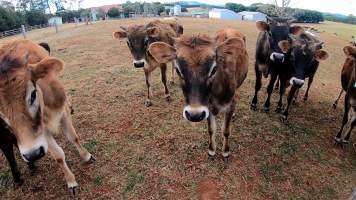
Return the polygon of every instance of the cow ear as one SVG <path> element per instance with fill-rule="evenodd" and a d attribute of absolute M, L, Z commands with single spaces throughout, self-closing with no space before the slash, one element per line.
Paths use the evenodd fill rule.
<path fill-rule="evenodd" d="M 317 50 L 315 54 L 315 56 L 316 60 L 321 61 L 326 60 L 329 56 L 329 55 L 326 51 L 322 50 Z"/>
<path fill-rule="evenodd" d="M 225 57 L 226 59 L 226 56 L 230 55 L 234 56 L 234 51 L 235 51 L 242 48 L 244 49 L 245 47 L 245 43 L 242 38 L 234 37 L 229 39 L 228 39 L 221 44 L 217 47 L 217 56 L 218 58 Z"/>
<path fill-rule="evenodd" d="M 121 31 L 117 31 L 113 33 L 113 38 L 118 39 L 123 39 L 127 37 L 127 32 L 124 30 L 119 30 Z"/>
<path fill-rule="evenodd" d="M 258 30 L 262 32 L 267 31 L 269 31 L 269 26 L 266 22 L 262 21 L 257 21 L 256 24 Z"/>
<path fill-rule="evenodd" d="M 155 27 L 150 27 L 152 28 L 147 28 L 146 31 L 149 37 L 154 38 L 155 37 L 159 37 L 159 32 L 160 34 L 159 28 Z"/>
<path fill-rule="evenodd" d="M 299 35 L 304 32 L 304 29 L 300 26 L 292 26 L 290 29 L 290 33 L 294 35 Z"/>
<path fill-rule="evenodd" d="M 163 42 L 155 42 L 150 45 L 148 50 L 157 62 L 162 63 L 167 63 L 175 59 L 176 57 L 176 51 L 174 47 L 170 45 Z"/>
<path fill-rule="evenodd" d="M 279 42 L 278 45 L 280 49 L 281 49 L 283 53 L 287 53 L 291 48 L 292 46 L 291 42 L 287 40 L 283 40 Z"/>
<path fill-rule="evenodd" d="M 343 50 L 345 54 L 345 55 L 350 56 L 351 55 L 352 56 L 356 56 L 356 48 L 355 47 L 347 46 L 346 47 L 345 46 Z"/>
<path fill-rule="evenodd" d="M 30 65 L 30 69 L 32 73 L 32 79 L 36 81 L 37 80 L 43 78 L 49 78 L 57 76 L 63 70 L 64 66 L 64 62 L 56 58 L 53 58 L 49 57 L 51 58 L 46 58 L 41 61 L 38 63 Z"/>

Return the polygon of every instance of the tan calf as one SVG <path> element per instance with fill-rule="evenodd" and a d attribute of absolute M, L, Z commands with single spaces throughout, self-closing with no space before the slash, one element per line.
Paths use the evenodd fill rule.
<path fill-rule="evenodd" d="M 224 117 L 223 128 L 224 143 L 223 144 L 223 156 L 226 162 L 230 154 L 230 150 L 228 140 L 231 130 L 230 123 L 234 112 L 236 100 L 237 90 L 242 84 L 246 77 L 248 69 L 248 56 L 243 38 L 239 37 L 235 37 L 227 38 L 223 41 L 217 41 L 206 35 L 200 35 L 196 36 L 182 36 L 175 40 L 174 46 L 161 42 L 157 42 L 150 45 L 149 50 L 153 57 L 160 63 L 165 63 L 174 60 L 177 73 L 181 80 L 181 85 L 185 100 L 186 105 L 183 110 L 183 117 L 192 122 L 199 122 L 206 119 L 208 120 L 208 130 L 210 137 L 208 154 L 213 157 L 216 153 L 216 145 L 215 138 L 217 125 L 215 118 L 218 113 L 223 113 Z M 224 30 L 218 33 L 224 35 Z"/>
<path fill-rule="evenodd" d="M 1 120 L 5 122 L 15 137 L 22 157 L 27 162 L 32 163 L 44 156 L 48 151 L 57 162 L 63 170 L 68 187 L 73 195 L 75 193 L 75 189 L 78 185 L 73 174 L 66 164 L 64 152 L 54 139 L 53 135 L 62 130 L 71 143 L 75 145 L 83 161 L 88 162 L 93 160 L 92 156 L 80 143 L 72 123 L 69 109 L 64 88 L 58 77 L 64 66 L 63 61 L 49 56 L 45 49 L 27 40 L 19 40 L 3 46 L 0 50 L 0 114 Z"/>

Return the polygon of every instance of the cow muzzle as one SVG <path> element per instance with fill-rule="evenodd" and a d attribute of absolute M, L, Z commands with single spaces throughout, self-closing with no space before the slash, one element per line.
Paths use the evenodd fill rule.
<path fill-rule="evenodd" d="M 48 150 L 48 145 L 47 141 L 44 136 L 39 136 L 30 147 L 25 146 L 27 145 L 19 144 L 19 149 L 23 159 L 26 161 L 24 162 L 33 162 L 40 159 L 44 156 L 45 156 Z"/>
<path fill-rule="evenodd" d="M 146 62 L 145 59 L 142 59 L 138 60 L 134 60 L 133 63 L 134 67 L 137 68 L 143 68 Z"/>
<path fill-rule="evenodd" d="M 292 79 L 291 77 L 290 84 L 292 84 L 292 85 L 297 87 L 300 88 L 304 85 L 304 80 L 296 78 L 297 77 L 293 77 Z"/>
<path fill-rule="evenodd" d="M 189 106 L 185 106 L 183 110 L 183 117 L 188 120 L 192 122 L 199 122 L 208 118 L 209 116 L 209 111 L 207 107 L 205 106 L 193 106 L 187 105 Z"/>
<path fill-rule="evenodd" d="M 281 53 L 273 52 L 270 56 L 270 60 L 275 61 L 273 62 L 278 62 L 283 63 L 285 59 L 285 57 L 283 53 Z"/>

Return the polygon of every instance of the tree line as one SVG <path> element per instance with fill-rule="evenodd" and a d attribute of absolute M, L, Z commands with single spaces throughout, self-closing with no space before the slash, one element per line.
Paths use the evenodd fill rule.
<path fill-rule="evenodd" d="M 226 9 L 233 10 L 234 12 L 251 11 L 256 12 L 260 12 L 268 15 L 269 16 L 280 16 L 280 9 L 278 9 L 278 6 L 271 4 L 266 4 L 258 3 L 252 4 L 249 6 L 245 6 L 241 4 L 233 3 L 226 3 L 225 6 Z M 283 11 L 287 17 L 288 16 L 295 18 L 298 22 L 307 23 L 318 23 L 324 21 L 324 17 L 322 13 L 317 11 L 301 9 L 286 7 Z"/>

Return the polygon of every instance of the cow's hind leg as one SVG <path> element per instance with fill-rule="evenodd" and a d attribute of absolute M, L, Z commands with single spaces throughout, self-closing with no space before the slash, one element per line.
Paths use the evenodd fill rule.
<path fill-rule="evenodd" d="M 257 110 L 258 97 L 258 93 L 261 88 L 262 84 L 262 74 L 260 70 L 258 69 L 258 65 L 259 64 L 255 63 L 255 73 L 256 77 L 255 90 L 254 96 L 251 104 L 251 109 L 253 110 Z"/>
<path fill-rule="evenodd" d="M 344 91 L 342 88 L 338 96 L 334 102 L 333 104 L 333 108 L 336 109 L 339 101 Z"/>
<path fill-rule="evenodd" d="M 68 188 L 71 195 L 74 196 L 76 195 L 76 188 L 78 187 L 78 183 L 76 182 L 74 174 L 71 171 L 68 167 L 66 162 L 65 159 L 65 155 L 63 149 L 60 147 L 52 136 L 48 135 L 47 137 L 48 145 L 48 150 L 51 155 L 54 159 L 59 165 L 64 173 L 65 179 L 67 183 Z"/>
<path fill-rule="evenodd" d="M 87 162 L 91 162 L 95 161 L 95 159 L 80 143 L 79 137 L 78 136 L 73 126 L 71 116 L 68 114 L 69 110 L 68 108 L 66 111 L 66 113 L 65 111 L 61 120 L 61 127 L 63 131 L 63 132 L 71 143 L 75 146 L 78 151 L 80 156 L 83 161 Z"/>
<path fill-rule="evenodd" d="M 145 77 L 147 89 L 147 99 L 145 101 L 145 106 L 148 107 L 152 106 L 151 95 L 152 97 L 152 91 L 150 81 L 151 71 L 147 70 L 149 69 L 144 68 Z"/>
<path fill-rule="evenodd" d="M 278 76 L 276 75 L 278 74 L 272 73 L 271 75 L 271 79 L 267 88 L 267 91 L 268 95 L 266 101 L 264 105 L 264 110 L 265 112 L 269 112 L 270 108 L 270 99 L 273 92 L 273 88 L 276 80 Z"/>
<path fill-rule="evenodd" d="M 208 118 L 208 127 L 209 139 L 209 143 L 208 154 L 210 158 L 216 155 L 216 141 L 215 141 L 217 126 L 215 116 L 212 114 L 210 114 Z"/>
<path fill-rule="evenodd" d="M 349 119 L 347 124 L 347 128 L 345 132 L 345 136 L 342 142 L 344 144 L 348 144 L 349 142 L 350 136 L 351 138 L 351 133 L 353 129 L 356 124 L 356 112 L 355 107 L 351 107 L 349 110 L 348 117 Z"/>
<path fill-rule="evenodd" d="M 165 64 L 161 64 L 160 68 L 161 70 L 161 80 L 164 86 L 165 99 L 169 102 L 171 100 L 169 90 L 167 86 L 167 72 L 166 74 L 167 69 L 167 65 Z"/>
<path fill-rule="evenodd" d="M 224 160 L 226 164 L 228 163 L 228 159 L 230 155 L 230 149 L 228 140 L 231 133 L 231 120 L 234 113 L 235 103 L 235 101 L 233 101 L 229 108 L 224 114 L 223 131 L 223 138 L 224 136 L 223 145 L 223 153 L 222 153 Z"/>
<path fill-rule="evenodd" d="M 21 185 L 23 182 L 22 178 L 21 180 L 21 175 L 18 169 L 16 161 L 14 154 L 13 148 L 13 144 L 12 143 L 2 144 L 0 140 L 0 150 L 1 148 L 5 156 L 9 163 L 13 178 L 14 182 L 17 184 Z"/>

